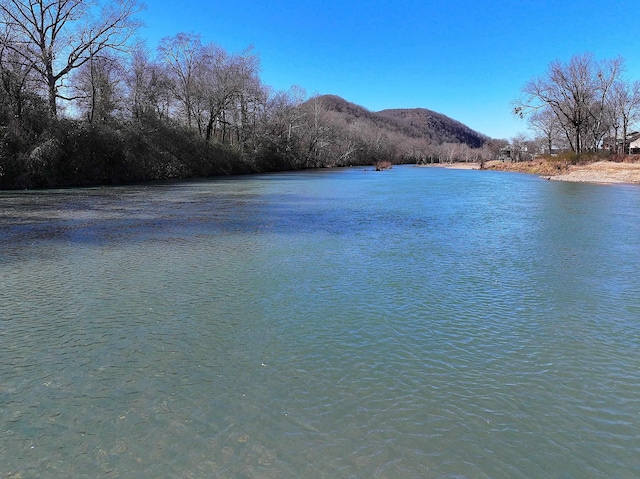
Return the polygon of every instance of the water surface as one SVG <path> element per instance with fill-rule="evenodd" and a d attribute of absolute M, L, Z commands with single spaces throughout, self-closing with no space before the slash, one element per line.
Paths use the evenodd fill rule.
<path fill-rule="evenodd" d="M 148 186 L 0 193 L 0 477 L 55 477 L 452 478 L 640 477 L 640 187 L 552 183 L 535 177 L 508 173 L 400 167 L 384 172 L 350 169 L 268 175 Z"/>

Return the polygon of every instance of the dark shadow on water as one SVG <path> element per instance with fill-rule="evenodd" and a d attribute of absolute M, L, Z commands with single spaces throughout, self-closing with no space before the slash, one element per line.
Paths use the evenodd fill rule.
<path fill-rule="evenodd" d="M 353 168 L 345 175 L 336 175 L 334 170 L 260 175 L 249 177 L 231 177 L 207 181 L 167 183 L 161 185 L 57 190 L 52 191 L 0 193 L 0 260 L 6 262 L 12 258 L 37 256 L 39 249 L 32 246 L 53 243 L 98 246 L 156 241 L 171 243 L 209 235 L 284 234 L 297 234 L 301 231 L 317 234 L 343 235 L 375 225 L 377 230 L 386 223 L 395 228 L 405 226 L 409 228 L 429 227 L 422 214 L 400 214 L 390 210 L 382 214 L 369 208 L 366 203 L 348 204 L 339 196 L 310 197 L 304 192 L 271 185 L 274 181 L 318 181 L 327 178 L 349 181 L 364 176 L 363 170 Z"/>

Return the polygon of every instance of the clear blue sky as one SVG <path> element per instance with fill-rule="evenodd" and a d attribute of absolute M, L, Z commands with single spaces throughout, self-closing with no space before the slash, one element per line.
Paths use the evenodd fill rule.
<path fill-rule="evenodd" d="M 568 60 L 572 55 L 593 52 L 598 60 L 620 56 L 625 57 L 628 78 L 640 80 L 640 36 L 637 32 L 640 7 L 639 0 L 422 0 L 309 0 L 183 0 L 147 0 L 147 8 L 139 17 L 146 25 L 139 33 L 154 50 L 160 38 L 183 32 L 199 33 L 205 43 L 212 42 L 235 54 L 252 44 L 261 59 L 261 79 L 277 91 L 299 84 L 310 94 L 335 94 L 371 110 L 423 107 L 440 112 L 494 138 L 510 138 L 526 129 L 526 123 L 511 114 L 510 104 L 527 80 L 543 74 L 551 60 Z"/>

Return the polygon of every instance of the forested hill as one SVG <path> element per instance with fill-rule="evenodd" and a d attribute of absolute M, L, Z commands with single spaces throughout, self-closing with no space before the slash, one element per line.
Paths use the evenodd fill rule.
<path fill-rule="evenodd" d="M 390 109 L 377 112 L 378 115 L 392 121 L 400 126 L 409 136 L 416 137 L 428 138 L 434 143 L 462 143 L 474 148 L 481 147 L 489 138 L 458 121 L 450 118 L 445 115 L 423 108 L 417 108 L 413 109 Z"/>
<path fill-rule="evenodd" d="M 465 144 L 472 148 L 482 147 L 490 138 L 472 129 L 466 125 L 443 114 L 423 108 L 405 109 L 389 109 L 376 112 L 372 112 L 363 107 L 348 101 L 338 96 L 332 95 L 324 95 L 319 97 L 325 109 L 338 113 L 348 122 L 353 122 L 359 119 L 370 122 L 372 126 L 385 130 L 390 134 L 406 136 L 411 138 L 428 140 L 429 143 L 437 145 L 448 143 Z"/>

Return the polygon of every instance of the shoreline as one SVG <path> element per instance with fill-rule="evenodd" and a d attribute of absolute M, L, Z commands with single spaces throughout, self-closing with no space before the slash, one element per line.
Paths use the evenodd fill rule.
<path fill-rule="evenodd" d="M 566 172 L 556 175 L 543 176 L 545 179 L 557 181 L 598 183 L 609 184 L 640 184 L 640 163 L 621 163 L 609 161 L 600 161 L 595 163 L 584 165 L 573 165 L 568 168 Z"/>
<path fill-rule="evenodd" d="M 632 162 L 599 161 L 582 165 L 570 165 L 562 169 L 543 160 L 519 163 L 511 163 L 494 160 L 486 163 L 485 170 L 520 172 L 537 175 L 544 179 L 556 181 L 589 183 L 610 184 L 629 184 L 640 185 L 640 162 Z M 450 164 L 442 164 L 424 165 L 429 166 L 457 169 L 481 169 L 479 163 L 452 163 Z"/>
<path fill-rule="evenodd" d="M 455 163 L 439 163 L 421 164 L 415 166 L 422 167 L 436 167 L 454 169 L 463 169 L 467 170 L 474 169 L 480 170 L 480 164 L 476 162 L 457 162 Z"/>

